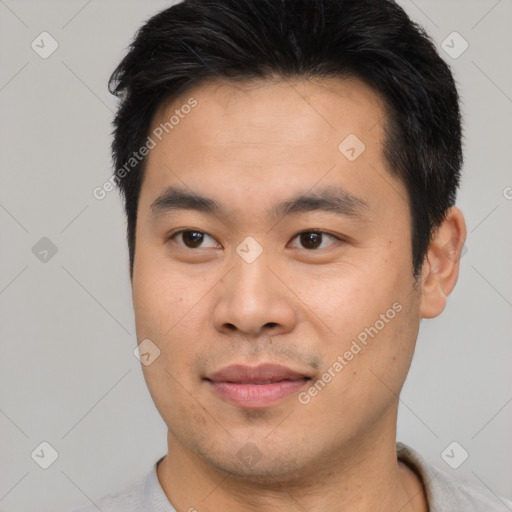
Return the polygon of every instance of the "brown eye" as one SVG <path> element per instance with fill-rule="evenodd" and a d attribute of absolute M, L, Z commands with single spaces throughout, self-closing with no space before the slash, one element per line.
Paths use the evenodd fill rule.
<path fill-rule="evenodd" d="M 204 237 L 204 234 L 199 232 L 191 231 L 186 231 L 182 233 L 182 239 L 184 243 L 187 247 L 195 248 L 201 245 L 202 242 Z"/>
<path fill-rule="evenodd" d="M 321 244 L 322 240 L 322 233 L 310 232 L 305 232 L 300 234 L 300 241 L 303 246 L 308 249 L 314 249 L 318 248 Z"/>
<path fill-rule="evenodd" d="M 335 242 L 340 240 L 333 235 L 324 232 L 318 231 L 304 231 L 297 235 L 294 239 L 299 239 L 300 244 L 300 248 L 311 250 L 327 247 L 324 244 L 326 237 L 331 239 Z"/>
<path fill-rule="evenodd" d="M 194 230 L 183 230 L 174 234 L 170 239 L 181 239 L 181 244 L 188 248 L 192 249 L 199 248 L 205 248 L 209 246 L 201 245 L 205 242 L 209 239 L 214 243 L 208 247 L 216 247 L 217 245 L 216 241 L 209 235 L 203 232 Z"/>

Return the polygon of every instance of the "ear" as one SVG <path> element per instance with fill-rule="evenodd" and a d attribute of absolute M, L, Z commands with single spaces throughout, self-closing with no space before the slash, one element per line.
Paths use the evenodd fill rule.
<path fill-rule="evenodd" d="M 437 316 L 445 309 L 446 299 L 455 286 L 459 272 L 459 264 L 466 237 L 466 227 L 464 217 L 459 208 L 453 206 L 448 211 L 446 217 L 434 234 L 430 243 L 422 268 L 421 279 L 422 283 L 420 309 L 421 318 L 432 318 Z"/>

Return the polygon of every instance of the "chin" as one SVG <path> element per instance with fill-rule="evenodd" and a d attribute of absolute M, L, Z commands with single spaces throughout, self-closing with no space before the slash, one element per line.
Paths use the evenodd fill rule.
<path fill-rule="evenodd" d="M 294 480 L 298 482 L 305 476 L 311 473 L 312 460 L 304 454 L 298 453 L 298 450 L 283 446 L 273 446 L 272 443 L 262 440 L 257 442 L 235 443 L 242 447 L 236 450 L 234 443 L 229 445 L 229 450 L 222 451 L 217 448 L 213 449 L 195 446 L 196 455 L 207 465 L 229 475 L 232 479 L 242 482 L 246 482 L 252 485 L 257 484 L 268 487 L 274 485 L 281 484 L 293 485 Z"/>

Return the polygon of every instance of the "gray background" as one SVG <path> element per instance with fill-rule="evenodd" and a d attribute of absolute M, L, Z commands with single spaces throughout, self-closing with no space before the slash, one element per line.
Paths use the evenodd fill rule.
<path fill-rule="evenodd" d="M 151 15 L 170 4 L 163 1 L 40 1 L 0 0 L 0 164 L 3 182 L 0 191 L 1 254 L 0 280 L 1 334 L 0 357 L 0 432 L 1 454 L 0 511 L 33 511 L 66 510 L 141 478 L 166 450 L 165 426 L 152 402 L 133 351 L 136 346 L 121 203 L 115 190 L 100 202 L 91 193 L 110 176 L 110 123 L 116 103 L 105 88 L 108 78 L 137 28 Z M 461 260 L 461 278 L 441 318 L 423 321 L 415 359 L 401 399 L 398 436 L 446 471 L 480 483 L 505 496 L 512 497 L 512 348 L 510 334 L 512 325 L 511 254 L 512 184 L 511 163 L 512 73 L 510 66 L 512 7 L 511 0 L 403 1 L 399 3 L 428 31 L 453 69 L 460 87 L 465 117 L 466 164 L 458 203 L 465 213 L 468 227 L 467 252 Z M 49 32 L 60 47 L 45 60 L 30 47 L 43 30 Z M 456 462 L 466 449 L 470 457 L 456 469 L 451 469 L 440 455 L 452 441 L 459 443 L 451 454 Z M 30 455 L 44 440 L 54 447 L 59 456 L 47 470 L 36 464 L 50 461 L 48 448 L 40 457 Z M 456 30 L 470 46 L 455 59 L 443 50 L 444 39 L 453 55 L 463 48 Z M 44 253 L 47 241 L 39 242 L 45 236 L 58 248 L 56 254 Z"/>

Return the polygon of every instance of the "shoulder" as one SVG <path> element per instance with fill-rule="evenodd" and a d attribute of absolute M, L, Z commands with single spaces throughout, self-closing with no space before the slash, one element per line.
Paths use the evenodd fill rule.
<path fill-rule="evenodd" d="M 116 492 L 107 494 L 100 498 L 93 501 L 89 504 L 73 510 L 72 512 L 97 512 L 99 508 L 103 512 L 137 512 L 142 511 L 144 481 L 140 481 Z"/>
<path fill-rule="evenodd" d="M 402 443 L 397 443 L 397 455 L 400 460 L 410 466 L 422 479 L 426 493 L 430 512 L 459 512 L 463 510 L 471 510 L 477 512 L 510 512 L 512 508 L 512 501 L 497 495 L 485 486 L 455 478 L 427 461 L 415 451 Z"/>
<path fill-rule="evenodd" d="M 107 494 L 100 498 L 95 500 L 88 504 L 73 510 L 70 512 L 98 512 L 99 509 L 103 512 L 146 512 L 150 510 L 157 512 L 176 512 L 168 500 L 159 482 L 156 470 L 159 460 L 151 468 L 145 477 L 138 481 L 116 492 Z"/>

